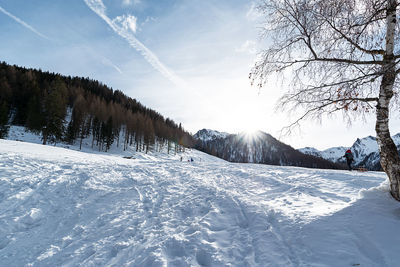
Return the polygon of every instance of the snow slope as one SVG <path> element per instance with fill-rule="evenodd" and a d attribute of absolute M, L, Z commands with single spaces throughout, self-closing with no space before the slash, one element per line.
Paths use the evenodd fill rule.
<path fill-rule="evenodd" d="M 398 246 L 400 239 L 400 204 L 390 198 L 384 173 L 372 172 L 367 173 L 247 164 L 232 164 L 194 150 L 182 155 L 184 160 L 180 162 L 180 155 L 152 154 L 126 160 L 117 154 L 87 153 L 49 146 L 0 139 L 0 266 L 359 266 L 397 266 L 400 261 Z M 195 158 L 194 162 L 185 161 L 191 157 Z"/>

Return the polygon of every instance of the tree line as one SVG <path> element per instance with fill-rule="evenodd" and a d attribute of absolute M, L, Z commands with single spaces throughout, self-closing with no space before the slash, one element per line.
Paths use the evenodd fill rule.
<path fill-rule="evenodd" d="M 117 146 L 123 146 L 124 150 L 129 146 L 135 146 L 136 151 L 143 151 L 147 152 L 151 149 L 159 151 L 166 148 L 169 154 L 172 149 L 176 152 L 186 147 L 191 147 L 194 143 L 191 135 L 171 119 L 165 118 L 157 112 L 144 106 L 134 99 L 127 96 L 119 90 L 114 90 L 98 81 L 87 78 L 66 76 L 54 73 L 20 67 L 2 62 L 0 66 L 0 138 L 5 138 L 8 134 L 10 125 L 19 125 L 34 133 L 41 135 L 43 144 L 62 142 L 72 144 L 78 141 L 81 149 L 83 139 L 91 137 L 91 146 L 107 152 L 115 141 Z"/>

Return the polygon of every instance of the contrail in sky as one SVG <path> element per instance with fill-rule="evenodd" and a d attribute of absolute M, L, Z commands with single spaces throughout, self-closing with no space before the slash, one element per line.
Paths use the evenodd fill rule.
<path fill-rule="evenodd" d="M 105 57 L 102 57 L 102 63 L 107 66 L 109 66 L 113 68 L 121 74 L 123 74 L 123 73 L 119 67 L 115 65 L 112 61 Z"/>
<path fill-rule="evenodd" d="M 175 84 L 183 88 L 187 87 L 187 83 L 183 80 L 172 71 L 167 68 L 163 63 L 161 63 L 157 56 L 135 37 L 133 33 L 129 29 L 118 24 L 116 20 L 111 20 L 106 14 L 106 8 L 102 1 L 103 0 L 84 0 L 88 7 L 93 11 L 100 17 L 119 35 L 128 41 L 128 43 L 140 53 L 146 60 L 150 64 L 164 76 Z"/>
<path fill-rule="evenodd" d="M 26 28 L 30 30 L 39 36 L 47 40 L 52 41 L 52 39 L 41 33 L 33 27 L 19 18 L 9 12 L 0 6 L 0 12 L 1 12 L 8 16 Z M 122 74 L 122 73 L 121 69 L 112 62 L 112 61 L 105 57 L 101 56 L 101 60 L 104 65 L 111 67 L 118 71 L 118 72 Z"/>
<path fill-rule="evenodd" d="M 39 36 L 45 39 L 50 40 L 51 40 L 50 38 L 36 30 L 36 29 L 19 18 L 10 13 L 6 10 L 0 6 L 0 12 L 1 12 L 8 16 L 26 28 L 30 30 Z"/>

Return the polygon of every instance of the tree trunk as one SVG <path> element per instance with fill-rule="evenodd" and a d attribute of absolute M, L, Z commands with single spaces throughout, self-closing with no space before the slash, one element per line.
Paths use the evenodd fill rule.
<path fill-rule="evenodd" d="M 83 137 L 84 139 L 83 135 L 83 133 L 80 138 L 80 146 L 79 150 L 80 150 L 82 149 Z"/>
<path fill-rule="evenodd" d="M 390 89 L 393 87 L 394 79 L 387 77 L 392 75 L 384 75 L 380 89 L 380 93 L 379 102 L 377 106 L 377 116 L 376 127 L 377 141 L 379 146 L 381 166 L 388 176 L 390 181 L 390 188 L 392 196 L 397 200 L 400 201 L 400 158 L 398 153 L 397 148 L 392 139 L 389 130 L 389 103 L 393 93 Z"/>
<path fill-rule="evenodd" d="M 377 112 L 376 131 L 380 154 L 380 160 L 382 168 L 389 177 L 391 194 L 396 200 L 400 201 L 400 158 L 396 147 L 391 137 L 389 130 L 389 107 L 390 101 L 393 95 L 393 88 L 396 77 L 395 61 L 393 52 L 394 50 L 394 41 L 396 22 L 396 0 L 388 0 L 386 24 L 387 29 L 386 34 L 386 52 L 384 56 L 384 64 L 382 68 L 384 73 L 380 87 L 380 92 L 377 107 Z"/>
<path fill-rule="evenodd" d="M 47 133 L 43 132 L 43 145 L 46 145 L 47 143 Z"/>

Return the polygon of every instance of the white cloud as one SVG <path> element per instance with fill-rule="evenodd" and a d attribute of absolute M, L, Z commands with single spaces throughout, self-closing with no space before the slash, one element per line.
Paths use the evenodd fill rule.
<path fill-rule="evenodd" d="M 246 42 L 242 44 L 242 46 L 238 48 L 236 48 L 236 52 L 243 52 L 252 54 L 256 54 L 257 52 L 256 45 L 256 41 L 246 40 Z"/>
<path fill-rule="evenodd" d="M 50 40 L 51 40 L 50 38 L 36 30 L 36 29 L 19 18 L 10 13 L 1 7 L 0 8 L 0 12 L 1 12 L 8 16 L 26 28 L 30 30 L 39 36 L 45 39 Z"/>
<path fill-rule="evenodd" d="M 124 23 L 117 23 L 118 20 L 111 20 L 106 14 L 106 9 L 102 1 L 103 0 L 84 0 L 88 7 L 93 11 L 107 23 L 111 28 L 115 32 L 122 37 L 128 42 L 130 46 L 136 49 L 145 59 L 145 60 L 164 76 L 176 85 L 182 88 L 187 88 L 188 86 L 185 81 L 168 68 L 159 60 L 157 56 L 142 43 L 136 38 L 130 27 L 127 28 Z"/>
<path fill-rule="evenodd" d="M 137 19 L 135 16 L 129 15 L 121 15 L 123 16 L 118 16 L 112 20 L 112 22 L 118 25 L 119 24 L 122 26 L 125 31 L 131 30 L 134 33 L 136 33 L 137 29 Z"/>

